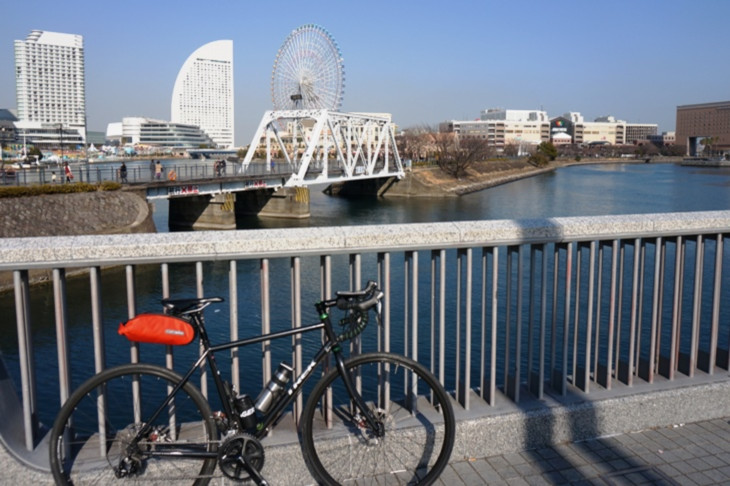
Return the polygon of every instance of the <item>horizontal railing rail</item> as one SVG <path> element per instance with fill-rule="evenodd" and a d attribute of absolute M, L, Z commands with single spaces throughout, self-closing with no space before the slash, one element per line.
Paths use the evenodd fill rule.
<path fill-rule="evenodd" d="M 269 333 L 280 325 L 300 327 L 310 314 L 302 306 L 344 288 L 358 288 L 370 279 L 378 280 L 385 293 L 382 328 L 365 332 L 352 351 L 378 349 L 405 354 L 429 367 L 464 410 L 495 407 L 500 403 L 571 393 L 589 396 L 623 388 L 653 387 L 679 380 L 690 380 L 729 368 L 730 314 L 730 260 L 723 249 L 730 232 L 730 211 L 685 213 L 295 229 L 0 239 L 0 272 L 12 276 L 17 343 L 17 369 L 10 374 L 19 377 L 25 448 L 34 449 L 40 440 L 39 419 L 52 417 L 80 381 L 119 360 L 134 361 L 156 359 L 173 368 L 184 351 L 167 347 L 156 351 L 132 343 L 120 353 L 114 326 L 147 308 L 162 297 L 221 294 L 228 302 L 207 320 L 222 340 L 237 339 L 244 333 Z M 299 339 L 279 347 L 269 343 L 249 354 L 233 349 L 225 373 L 238 390 L 257 389 L 265 384 L 282 355 L 301 371 L 307 342 Z M 39 356 L 34 355 L 38 318 L 52 321 L 53 353 L 42 358 L 54 374 L 41 389 L 53 399 L 39 400 Z M 54 307 L 49 317 L 38 317 L 43 307 Z M 202 374 L 199 385 L 206 394 L 208 377 Z M 39 309 L 35 294 L 49 294 Z M 52 285 L 31 285 L 37 279 L 48 279 Z M 302 406 L 300 398 L 293 409 L 296 418 Z"/>

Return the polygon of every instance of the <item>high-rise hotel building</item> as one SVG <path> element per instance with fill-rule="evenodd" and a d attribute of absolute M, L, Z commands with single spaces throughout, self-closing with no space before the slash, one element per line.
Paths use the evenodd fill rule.
<path fill-rule="evenodd" d="M 171 122 L 198 125 L 219 147 L 228 148 L 234 147 L 234 106 L 233 83 L 233 40 L 218 40 L 204 45 L 192 53 L 185 62 L 178 74 L 173 90 L 171 109 Z"/>
<path fill-rule="evenodd" d="M 85 140 L 86 133 L 85 76 L 84 51 L 83 37 L 79 35 L 33 30 L 25 40 L 14 41 L 16 90 L 18 119 L 18 126 L 21 130 L 25 127 L 32 128 L 37 131 L 41 126 L 47 128 L 50 133 L 60 133 L 61 138 L 66 130 L 75 131 Z M 66 143 L 71 141 L 67 138 Z"/>

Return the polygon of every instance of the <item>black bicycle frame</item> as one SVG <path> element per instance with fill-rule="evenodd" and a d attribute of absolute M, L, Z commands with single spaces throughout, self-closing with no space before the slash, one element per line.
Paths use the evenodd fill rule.
<path fill-rule="evenodd" d="M 301 391 L 302 386 L 311 378 L 314 371 L 330 352 L 334 353 L 335 363 L 350 396 L 363 414 L 366 420 L 376 434 L 381 435 L 377 421 L 356 389 L 346 370 L 344 357 L 333 329 L 327 309 L 335 304 L 335 299 L 317 303 L 316 307 L 320 317 L 320 322 L 296 328 L 238 340 L 218 345 L 211 346 L 204 324 L 202 311 L 191 315 L 191 319 L 198 331 L 203 350 L 200 356 L 183 377 L 181 381 L 175 385 L 167 397 L 147 421 L 128 447 L 131 449 L 149 433 L 154 422 L 170 403 L 178 392 L 190 379 L 206 360 L 209 367 L 226 416 L 236 421 L 239 430 L 245 430 L 239 416 L 234 407 L 234 397 L 225 386 L 215 359 L 216 352 L 282 338 L 322 329 L 325 330 L 326 340 L 307 367 L 297 376 L 290 380 L 290 384 L 271 409 L 256 426 L 255 437 L 260 439 L 267 433 L 269 428 L 279 420 L 285 410 L 296 398 Z M 158 449 L 151 454 L 156 456 L 195 457 L 216 457 L 218 452 L 181 452 L 178 448 L 166 454 Z"/>

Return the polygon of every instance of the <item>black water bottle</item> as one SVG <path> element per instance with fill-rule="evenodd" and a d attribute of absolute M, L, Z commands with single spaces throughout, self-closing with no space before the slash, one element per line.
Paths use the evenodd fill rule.
<path fill-rule="evenodd" d="M 248 395 L 245 394 L 237 396 L 236 400 L 236 407 L 242 422 L 244 429 L 251 429 L 255 427 L 257 422 L 256 412 L 253 400 Z"/>

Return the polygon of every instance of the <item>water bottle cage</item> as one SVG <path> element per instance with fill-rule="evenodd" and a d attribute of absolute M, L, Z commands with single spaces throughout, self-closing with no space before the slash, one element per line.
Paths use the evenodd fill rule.
<path fill-rule="evenodd" d="M 337 342 L 340 343 L 352 339 L 361 333 L 367 325 L 368 321 L 368 312 L 363 312 L 351 310 L 350 313 L 339 321 L 339 325 L 346 328 L 344 332 L 337 336 Z"/>

